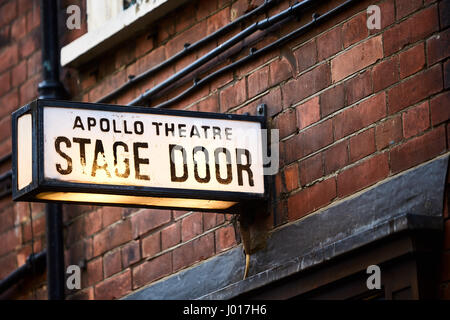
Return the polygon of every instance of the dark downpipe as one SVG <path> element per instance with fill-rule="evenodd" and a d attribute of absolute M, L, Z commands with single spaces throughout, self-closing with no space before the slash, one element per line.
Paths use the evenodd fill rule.
<path fill-rule="evenodd" d="M 62 84 L 59 79 L 60 63 L 59 46 L 58 41 L 57 4 L 56 0 L 41 0 L 42 59 L 43 73 L 43 81 L 38 85 L 39 94 L 39 98 L 56 99 L 63 99 L 67 96 Z M 47 248 L 47 266 L 48 300 L 64 300 L 64 283 L 65 279 L 63 237 L 62 208 L 61 204 L 46 204 L 46 226 Z"/>
<path fill-rule="evenodd" d="M 32 275 L 38 274 L 42 273 L 45 269 L 46 265 L 46 252 L 45 250 L 37 254 L 31 254 L 27 259 L 25 264 L 15 270 L 5 278 L 0 281 L 0 294 L 1 294 L 27 276 Z"/>

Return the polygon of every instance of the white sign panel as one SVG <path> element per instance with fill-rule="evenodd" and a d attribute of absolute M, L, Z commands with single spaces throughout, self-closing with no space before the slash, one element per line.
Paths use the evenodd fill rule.
<path fill-rule="evenodd" d="M 121 112 L 50 106 L 43 106 L 43 136 L 44 178 L 68 182 L 111 185 L 236 192 L 264 194 L 264 187 L 261 124 L 257 122 L 160 114 Z"/>

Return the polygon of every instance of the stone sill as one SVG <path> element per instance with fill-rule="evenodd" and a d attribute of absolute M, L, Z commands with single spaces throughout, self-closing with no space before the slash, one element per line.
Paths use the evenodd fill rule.
<path fill-rule="evenodd" d="M 139 5 L 135 5 L 121 13 L 99 29 L 87 33 L 68 44 L 61 49 L 61 66 L 77 67 L 103 54 L 115 46 L 124 41 L 133 34 L 143 30 L 158 19 L 187 1 L 188 0 L 145 0 Z"/>

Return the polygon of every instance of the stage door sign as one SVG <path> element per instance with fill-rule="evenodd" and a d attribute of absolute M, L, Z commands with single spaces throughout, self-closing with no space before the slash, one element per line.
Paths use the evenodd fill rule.
<path fill-rule="evenodd" d="M 264 124 L 264 117 L 194 112 L 50 100 L 37 100 L 13 113 L 13 200 L 34 201 L 53 201 L 133 206 L 187 208 L 209 210 L 225 210 L 242 201 L 265 198 L 265 182 L 263 171 L 262 131 Z"/>

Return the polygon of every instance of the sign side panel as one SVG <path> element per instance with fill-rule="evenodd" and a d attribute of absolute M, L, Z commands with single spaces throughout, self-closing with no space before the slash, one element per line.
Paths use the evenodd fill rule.
<path fill-rule="evenodd" d="M 17 157 L 18 173 L 17 186 L 18 190 L 20 190 L 32 183 L 32 153 L 32 116 L 29 112 L 19 117 L 17 121 Z"/>

